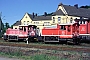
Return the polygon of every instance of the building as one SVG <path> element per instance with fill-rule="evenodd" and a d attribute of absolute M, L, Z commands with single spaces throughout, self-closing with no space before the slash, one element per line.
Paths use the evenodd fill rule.
<path fill-rule="evenodd" d="M 73 6 L 67 5 L 63 5 L 65 4 L 60 3 L 58 6 L 57 10 L 50 15 L 47 15 L 45 12 L 44 15 L 38 16 L 39 15 L 32 13 L 34 14 L 25 13 L 25 14 L 21 20 L 16 22 L 13 27 L 13 29 L 17 29 L 18 27 L 18 25 L 26 25 L 31 24 L 38 25 L 36 26 L 40 28 L 38 29 L 41 29 L 45 26 L 49 26 L 59 24 L 61 24 L 64 23 L 62 24 L 67 23 L 72 23 L 75 21 L 73 20 L 77 18 L 78 19 L 86 19 L 90 18 L 90 9 L 80 8 L 78 6 L 78 4 L 77 4 Z"/>

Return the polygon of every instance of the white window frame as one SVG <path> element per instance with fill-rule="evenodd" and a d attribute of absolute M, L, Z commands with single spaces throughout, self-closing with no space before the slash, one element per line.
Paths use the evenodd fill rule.
<path fill-rule="evenodd" d="M 24 25 L 26 25 L 26 21 L 24 21 Z"/>
<path fill-rule="evenodd" d="M 44 22 L 44 25 L 50 25 L 50 22 Z"/>
<path fill-rule="evenodd" d="M 55 17 L 53 17 L 53 23 L 55 23 Z"/>
<path fill-rule="evenodd" d="M 58 17 L 58 23 L 62 22 L 61 21 L 61 17 Z"/>
<path fill-rule="evenodd" d="M 29 23 L 29 21 L 27 21 L 27 26 Z"/>
<path fill-rule="evenodd" d="M 70 20 L 70 23 L 73 23 L 73 18 L 71 16 Z"/>

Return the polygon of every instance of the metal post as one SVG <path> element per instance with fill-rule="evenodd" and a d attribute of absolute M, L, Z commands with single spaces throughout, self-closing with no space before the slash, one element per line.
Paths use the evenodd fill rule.
<path fill-rule="evenodd" d="M 28 41 L 27 39 L 27 43 L 28 45 Z"/>
<path fill-rule="evenodd" d="M 28 45 L 28 38 L 26 38 L 27 43 Z"/>

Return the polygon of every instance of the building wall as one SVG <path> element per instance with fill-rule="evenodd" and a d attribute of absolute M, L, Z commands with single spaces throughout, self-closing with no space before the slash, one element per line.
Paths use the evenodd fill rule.
<path fill-rule="evenodd" d="M 26 13 L 22 19 L 21 20 L 21 25 L 29 25 L 27 24 L 32 23 L 32 19 L 29 17 L 27 13 Z"/>
<path fill-rule="evenodd" d="M 76 19 L 77 17 L 77 19 L 81 17 L 69 16 L 65 16 L 57 15 L 55 16 L 52 16 L 52 20 L 53 22 L 53 17 L 55 18 L 55 23 L 52 24 L 58 24 L 65 23 L 63 24 L 67 23 L 70 23 L 71 18 L 73 23 L 74 19 Z M 60 18 L 60 23 L 58 20 L 59 16 Z"/>
<path fill-rule="evenodd" d="M 36 21 L 32 21 L 32 24 L 36 25 L 38 29 L 39 27 L 40 31 L 41 33 L 41 29 L 45 26 L 51 26 L 52 22 L 52 20 L 40 20 Z M 40 33 L 39 32 L 39 34 L 40 34 Z"/>
<path fill-rule="evenodd" d="M 20 27 L 18 26 L 13 26 L 13 29 L 18 29 Z"/>

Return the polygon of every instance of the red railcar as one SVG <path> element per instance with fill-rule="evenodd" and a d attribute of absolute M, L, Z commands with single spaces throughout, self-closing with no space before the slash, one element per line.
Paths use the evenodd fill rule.
<path fill-rule="evenodd" d="M 60 42 L 61 40 L 69 42 L 72 42 L 76 44 L 77 42 L 78 44 L 80 40 L 79 39 L 79 24 L 77 23 L 72 23 L 68 24 L 57 24 L 57 26 L 53 28 L 54 27 L 46 27 L 42 29 L 42 33 L 41 36 L 44 36 L 44 42 Z"/>
<path fill-rule="evenodd" d="M 81 40 L 90 40 L 90 19 L 76 19 L 74 20 L 80 24 L 79 29 L 79 34 L 81 38 Z"/>

